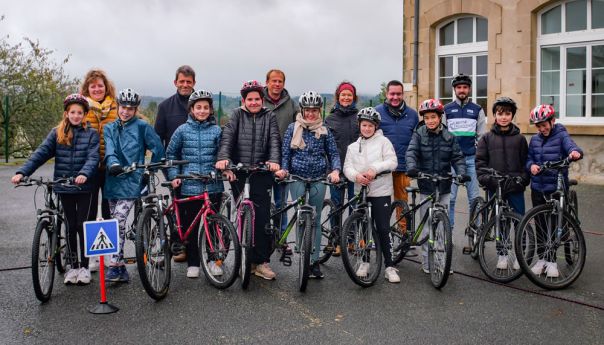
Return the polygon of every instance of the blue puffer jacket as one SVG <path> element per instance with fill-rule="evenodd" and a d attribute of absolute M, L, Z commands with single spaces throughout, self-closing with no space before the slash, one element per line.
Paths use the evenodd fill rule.
<path fill-rule="evenodd" d="M 394 147 L 397 157 L 398 165 L 395 171 L 406 172 L 406 166 L 405 155 L 415 127 L 418 125 L 419 119 L 417 112 L 413 109 L 409 107 L 403 102 L 400 108 L 395 109 L 385 102 L 375 108 L 380 113 L 381 117 L 380 129 L 382 129 L 384 136 L 390 140 Z"/>
<path fill-rule="evenodd" d="M 304 149 L 294 149 L 290 148 L 295 122 L 289 125 L 285 133 L 282 149 L 282 164 L 281 168 L 297 175 L 307 178 L 317 178 L 325 175 L 333 170 L 341 170 L 341 162 L 334 136 L 330 130 L 327 131 L 327 135 L 321 135 L 318 140 L 313 133 L 307 129 L 303 130 L 302 136 L 306 146 Z"/>
<path fill-rule="evenodd" d="M 578 146 L 572 139 L 564 126 L 560 124 L 555 124 L 548 137 L 544 137 L 541 133 L 534 135 L 531 139 L 528 150 L 528 156 L 526 164 L 526 168 L 530 175 L 530 167 L 534 164 L 538 165 L 544 162 L 560 160 L 566 158 L 572 151 L 576 151 L 583 155 L 583 151 Z M 547 170 L 536 176 L 531 175 L 531 189 L 540 192 L 549 193 L 555 191 L 557 186 L 557 171 L 553 170 Z M 565 182 L 568 187 L 568 170 L 564 171 Z"/>
<path fill-rule="evenodd" d="M 91 128 L 79 127 L 72 127 L 73 132 L 72 145 L 68 146 L 57 143 L 57 128 L 53 128 L 48 135 L 45 140 L 36 150 L 22 168 L 16 172 L 25 176 L 30 176 L 43 164 L 51 158 L 55 157 L 54 179 L 83 175 L 87 177 L 86 183 L 80 186 L 80 189 L 62 187 L 58 185 L 53 189 L 57 193 L 73 194 L 71 193 L 86 193 L 91 192 L 99 162 L 99 145 L 100 140 L 97 131 Z"/>
<path fill-rule="evenodd" d="M 168 179 L 173 180 L 179 174 L 188 174 L 192 172 L 202 174 L 208 174 L 215 171 L 214 167 L 220 141 L 221 131 L 220 127 L 216 125 L 212 118 L 209 120 L 201 122 L 194 120 L 190 115 L 188 121 L 176 129 L 171 139 L 166 152 L 167 159 L 182 160 L 189 160 L 189 164 L 177 167 L 173 167 L 168 170 Z M 181 193 L 186 196 L 200 195 L 205 190 L 204 185 L 201 181 L 195 180 L 183 180 L 181 187 Z M 219 182 L 208 184 L 207 188 L 209 193 L 215 193 L 224 191 L 223 184 L 220 180 Z"/>
<path fill-rule="evenodd" d="M 119 118 L 115 121 L 104 126 L 105 154 L 105 161 L 107 169 L 106 181 L 105 183 L 103 197 L 110 200 L 115 199 L 134 199 L 140 197 L 143 170 L 139 169 L 133 172 L 116 177 L 109 175 L 109 167 L 116 164 L 125 167 L 130 165 L 134 162 L 141 164 L 145 163 L 145 155 L 147 149 L 152 152 L 152 162 L 159 162 L 164 156 L 164 149 L 159 137 L 151 126 L 144 121 L 135 117 L 124 123 Z"/>

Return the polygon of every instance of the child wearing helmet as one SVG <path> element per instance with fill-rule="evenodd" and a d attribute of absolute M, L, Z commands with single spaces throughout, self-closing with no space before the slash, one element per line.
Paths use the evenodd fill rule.
<path fill-rule="evenodd" d="M 64 284 L 89 284 L 91 279 L 88 265 L 89 261 L 84 255 L 83 223 L 87 220 L 91 205 L 91 194 L 96 184 L 96 176 L 99 159 L 99 136 L 97 131 L 87 127 L 83 120 L 89 109 L 88 102 L 85 97 L 79 94 L 73 94 L 65 97 L 63 117 L 58 126 L 52 129 L 44 141 L 11 179 L 12 183 L 17 184 L 26 176 L 30 176 L 43 164 L 51 158 L 55 157 L 54 179 L 65 178 L 73 178 L 78 188 L 71 188 L 55 184 L 54 192 L 58 194 L 62 204 L 67 224 L 67 261 L 70 267 L 64 277 Z M 80 249 L 78 255 L 78 244 Z"/>
<path fill-rule="evenodd" d="M 354 181 L 356 185 L 369 185 L 368 200 L 371 204 L 371 210 L 379 237 L 385 264 L 385 278 L 392 283 L 400 283 L 400 278 L 392 261 L 389 225 L 391 200 L 393 192 L 392 174 L 387 174 L 376 177 L 380 173 L 395 170 L 398 164 L 397 157 L 392 144 L 384 135 L 379 126 L 382 117 L 372 106 L 360 110 L 357 115 L 359 126 L 360 136 L 356 141 L 348 146 L 344 166 L 344 174 L 350 181 Z M 366 277 L 371 265 L 367 262 L 362 262 L 356 272 L 357 277 Z"/>
<path fill-rule="evenodd" d="M 283 179 L 289 174 L 293 174 L 307 178 L 317 178 L 329 173 L 328 177 L 332 182 L 339 183 L 339 173 L 341 169 L 341 163 L 335 140 L 331 131 L 327 129 L 323 123 L 320 112 L 323 101 L 320 93 L 309 91 L 302 94 L 299 99 L 300 112 L 296 116 L 296 121 L 288 126 L 285 132 L 282 147 L 282 153 L 281 170 L 275 173 L 278 178 Z M 318 215 L 315 219 L 314 228 L 315 234 L 311 259 L 310 278 L 323 278 L 318 261 L 320 252 L 321 238 L 321 220 Z M 314 182 L 311 187 L 309 203 L 317 210 L 321 210 L 326 190 L 326 185 L 320 182 Z M 306 185 L 302 182 L 296 181 L 289 186 L 293 199 L 296 199 L 304 194 Z M 303 229 L 297 228 L 298 241 L 300 240 Z"/>
<path fill-rule="evenodd" d="M 166 157 L 170 160 L 188 160 L 189 164 L 168 168 L 168 177 L 179 198 L 184 198 L 202 194 L 206 187 L 210 195 L 210 199 L 215 208 L 219 209 L 220 198 L 224 188 L 221 181 L 206 184 L 198 180 L 182 180 L 175 177 L 179 175 L 186 175 L 193 173 L 206 175 L 216 171 L 214 167 L 220 141 L 221 129 L 215 122 L 212 95 L 209 91 L 197 90 L 190 95 L 188 103 L 189 115 L 187 121 L 176 129 L 171 138 L 166 151 Z M 197 242 L 199 227 L 195 227 L 189 235 L 189 238 L 185 245 L 187 254 L 186 258 L 188 266 L 187 273 L 188 278 L 199 278 L 200 255 Z M 181 224 L 184 230 L 188 229 L 203 205 L 204 200 L 196 200 L 180 204 L 179 209 Z M 223 274 L 221 267 L 214 262 L 210 262 L 210 274 L 218 276 Z"/>
<path fill-rule="evenodd" d="M 118 110 L 118 119 L 104 126 L 105 156 L 105 164 L 107 168 L 106 179 L 103 195 L 109 202 L 111 216 L 119 221 L 119 253 L 112 256 L 109 271 L 106 277 L 106 281 L 123 282 L 129 282 L 129 277 L 125 265 L 123 247 L 125 241 L 126 219 L 136 199 L 140 197 L 143 184 L 143 173 L 140 169 L 124 175 L 119 175 L 124 171 L 123 167 L 136 163 L 141 164 L 145 163 L 145 157 L 147 149 L 152 152 L 151 162 L 157 162 L 164 158 L 164 149 L 159 137 L 149 124 L 135 116 L 141 101 L 140 96 L 132 89 L 128 88 L 120 91 L 117 96 Z"/>
<path fill-rule="evenodd" d="M 438 99 L 429 99 L 422 102 L 419 109 L 419 113 L 423 117 L 423 121 L 414 132 L 406 154 L 407 174 L 414 179 L 420 172 L 445 176 L 451 172 L 453 166 L 463 181 L 467 181 L 465 160 L 455 136 L 449 132 L 447 128 L 442 122 L 444 108 Z M 435 185 L 426 180 L 419 180 L 418 185 L 420 192 L 420 200 L 425 199 L 434 192 L 435 188 L 439 188 L 441 198 L 438 202 L 444 205 L 449 205 L 451 187 L 451 183 L 442 183 Z M 422 247 L 422 271 L 429 274 L 428 259 L 428 246 L 427 241 Z M 420 214 L 424 214 L 430 205 L 426 203 L 420 208 Z M 424 236 L 429 235 L 425 231 Z"/>
<path fill-rule="evenodd" d="M 539 165 L 547 161 L 556 161 L 568 157 L 573 160 L 582 159 L 583 151 L 572 139 L 563 124 L 556 124 L 555 111 L 551 105 L 543 104 L 535 107 L 530 114 L 530 120 L 537 128 L 539 132 L 531 138 L 528 149 L 528 156 L 525 167 L 531 176 L 531 198 L 533 207 L 544 204 L 557 187 L 557 172 L 549 170 L 540 171 Z M 548 257 L 543 246 L 538 246 L 537 252 L 539 259 L 531 269 L 534 274 L 539 275 L 544 273 L 549 277 L 554 278 L 558 277 L 559 273 L 555 257 Z M 568 186 L 568 171 L 564 171 L 565 186 Z M 537 226 L 537 231 L 545 229 L 545 226 Z"/>
<path fill-rule="evenodd" d="M 508 97 L 498 97 L 492 106 L 492 110 L 495 121 L 490 131 L 480 137 L 476 152 L 476 167 L 479 183 L 488 190 L 489 195 L 495 194 L 497 187 L 497 181 L 491 178 L 489 174 L 480 169 L 491 168 L 502 174 L 518 178 L 518 180 L 511 179 L 503 182 L 503 197 L 517 214 L 521 216 L 525 213 L 524 191 L 529 182 L 529 176 L 524 167 L 526 161 L 528 149 L 527 141 L 513 121 L 517 108 L 515 101 Z M 506 270 L 511 266 L 514 271 L 520 269 L 518 262 L 515 258 L 515 253 L 509 251 L 498 243 L 497 247 L 498 255 L 497 269 Z M 502 236 L 509 236 L 505 232 Z"/>

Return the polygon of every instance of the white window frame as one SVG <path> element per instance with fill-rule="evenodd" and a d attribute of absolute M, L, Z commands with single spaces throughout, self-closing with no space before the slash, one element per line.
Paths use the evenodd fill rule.
<path fill-rule="evenodd" d="M 540 104 L 541 100 L 541 52 L 542 48 L 555 47 L 560 47 L 560 62 L 559 109 L 556 109 L 561 123 L 572 125 L 604 125 L 604 117 L 592 117 L 592 46 L 604 45 L 604 28 L 596 29 L 591 29 L 591 20 L 592 16 L 591 9 L 592 0 L 586 0 L 587 9 L 586 14 L 586 30 L 582 30 L 566 32 L 566 4 L 574 0 L 565 0 L 553 4 L 538 12 L 537 17 L 538 36 L 537 37 L 537 67 L 536 71 L 537 88 L 535 104 Z M 585 114 L 582 116 L 566 116 L 566 84 L 567 64 L 566 57 L 568 48 L 574 48 L 577 47 L 586 47 L 586 79 L 585 102 Z M 542 15 L 557 6 L 561 6 L 561 33 L 541 34 Z"/>
<path fill-rule="evenodd" d="M 453 57 L 453 76 L 458 75 L 458 66 L 457 59 L 465 57 L 472 57 L 472 84 L 476 86 L 476 56 L 487 56 L 487 65 L 488 63 L 488 40 L 484 41 L 476 42 L 477 17 L 488 21 L 488 18 L 473 15 L 473 16 L 464 15 L 455 18 L 440 25 L 436 29 L 436 41 L 437 43 L 435 51 L 435 94 L 437 99 L 441 99 L 440 88 L 440 58 L 447 57 Z M 457 42 L 458 20 L 464 18 L 473 18 L 473 42 L 460 44 L 455 44 L 440 46 L 440 32 L 443 27 L 453 22 L 454 42 Z M 475 93 L 477 89 L 473 87 L 470 98 L 473 102 L 476 98 Z M 452 90 L 452 96 L 455 100 L 454 92 Z"/>

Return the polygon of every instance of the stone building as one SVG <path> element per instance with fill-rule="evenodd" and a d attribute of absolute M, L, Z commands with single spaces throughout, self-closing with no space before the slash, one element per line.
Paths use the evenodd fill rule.
<path fill-rule="evenodd" d="M 452 100 L 451 77 L 460 72 L 473 77 L 472 99 L 484 107 L 490 125 L 493 120 L 490 108 L 493 101 L 499 96 L 510 96 L 520 105 L 515 122 L 527 136 L 535 133 L 535 128 L 529 124 L 529 112 L 536 105 L 542 103 L 552 104 L 557 112 L 558 122 L 565 125 L 575 140 L 585 151 L 585 159 L 572 166 L 573 175 L 580 179 L 604 184 L 604 0 L 415 0 L 404 0 L 403 81 L 414 89 L 407 91 L 408 103 L 416 106 L 420 100 L 435 97 L 446 103 Z M 419 12 L 414 8 L 419 2 Z"/>

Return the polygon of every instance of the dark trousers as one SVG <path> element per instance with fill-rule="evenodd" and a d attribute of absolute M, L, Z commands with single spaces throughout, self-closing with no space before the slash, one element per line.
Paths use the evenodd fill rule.
<path fill-rule="evenodd" d="M 96 220 L 98 211 L 98 206 L 99 192 L 103 190 L 105 183 L 105 169 L 98 169 L 96 179 L 97 182 L 95 187 L 93 187 L 93 191 L 91 197 L 91 205 L 90 212 L 88 216 L 88 220 Z M 103 219 L 111 219 L 111 214 L 108 200 L 102 197 L 101 202 L 101 215 Z"/>
<path fill-rule="evenodd" d="M 391 250 L 391 243 L 389 231 L 390 226 L 389 226 L 391 202 L 391 196 L 384 196 L 380 197 L 368 197 L 367 201 L 371 203 L 371 212 L 373 221 L 378 234 L 384 259 L 385 267 L 391 267 L 393 266 Z"/>
<path fill-rule="evenodd" d="M 187 262 L 188 266 L 200 267 L 199 238 L 199 230 L 204 221 L 200 218 L 197 224 L 191 231 L 189 236 L 184 240 L 187 254 Z M 204 200 L 197 200 L 184 203 L 178 205 L 182 229 L 183 234 L 186 232 L 193 222 L 203 205 Z M 210 202 L 214 205 L 213 209 L 218 209 L 221 197 L 221 193 L 210 194 Z M 184 198 L 189 197 L 179 195 L 178 198 Z"/>
<path fill-rule="evenodd" d="M 91 193 L 80 193 L 78 194 L 59 194 L 64 211 L 65 219 L 67 223 L 67 259 L 72 268 L 79 268 L 81 267 L 88 268 L 88 259 L 84 255 L 84 245 L 83 223 L 87 220 L 90 213 L 91 201 Z M 78 242 L 80 250 L 78 254 Z"/>
<path fill-rule="evenodd" d="M 251 262 L 255 264 L 261 264 L 270 262 L 269 251 L 272 238 L 267 232 L 266 228 L 270 218 L 270 209 L 271 197 L 270 192 L 273 183 L 273 179 L 271 173 L 255 173 L 250 179 L 250 198 L 254 205 L 255 212 L 254 231 L 254 241 L 255 245 L 252 251 Z M 237 174 L 237 180 L 232 182 L 231 186 L 235 198 L 238 198 L 243 191 L 246 175 L 244 174 Z"/>

